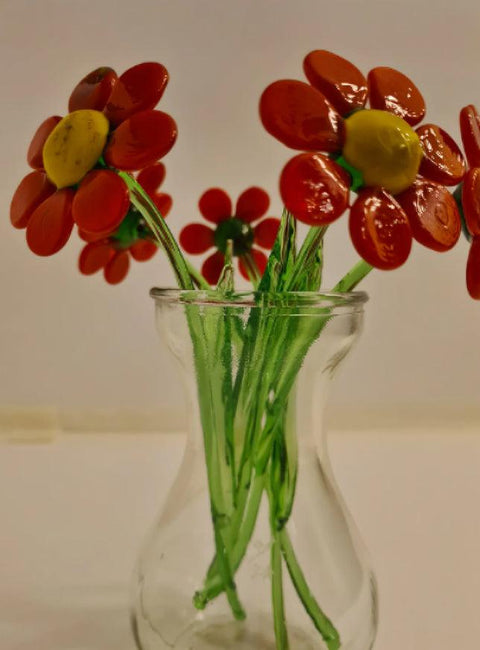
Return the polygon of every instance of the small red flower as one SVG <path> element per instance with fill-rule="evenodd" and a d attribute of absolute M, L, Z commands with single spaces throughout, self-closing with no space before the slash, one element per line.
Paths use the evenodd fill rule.
<path fill-rule="evenodd" d="M 130 206 L 128 213 L 119 226 L 106 235 L 99 235 L 79 229 L 79 234 L 81 238 L 88 242 L 81 251 L 78 263 L 80 272 L 86 275 L 91 275 L 102 269 L 106 281 L 110 284 L 117 284 L 125 278 L 128 272 L 131 258 L 137 261 L 146 261 L 152 258 L 158 248 L 150 229 L 146 225 L 141 215 L 134 207 Z M 172 200 L 170 195 L 158 191 L 165 177 L 165 166 L 161 163 L 157 163 L 142 170 L 137 176 L 137 180 L 155 204 L 162 216 L 166 217 L 172 207 Z"/>
<path fill-rule="evenodd" d="M 44 121 L 37 130 L 28 149 L 27 161 L 34 170 L 21 181 L 11 202 L 10 215 L 12 224 L 17 228 L 26 228 L 27 244 L 35 254 L 46 256 L 58 252 L 68 241 L 74 225 L 94 239 L 108 236 L 121 225 L 131 209 L 128 187 L 115 171 L 142 172 L 148 185 L 148 176 L 158 160 L 171 150 L 176 138 L 177 131 L 175 121 L 167 114 L 154 109 L 161 97 L 169 80 L 167 70 L 159 63 L 143 63 L 130 68 L 119 77 L 110 67 L 99 68 L 86 76 L 74 89 L 69 100 L 69 114 L 64 118 L 53 116 Z M 165 213 L 161 197 L 156 196 L 155 201 L 159 200 Z M 116 269 L 122 265 L 117 261 Z"/>
<path fill-rule="evenodd" d="M 469 167 L 461 187 L 461 203 L 463 210 L 464 222 L 471 244 L 467 263 L 466 274 L 467 289 L 472 298 L 480 300 L 480 116 L 474 105 L 468 105 L 460 111 L 460 125 L 462 139 Z"/>
<path fill-rule="evenodd" d="M 455 201 L 444 185 L 457 185 L 465 174 L 465 165 L 461 151 L 449 135 L 435 124 L 418 125 L 425 115 L 425 104 L 421 94 L 409 78 L 392 68 L 378 67 L 370 71 L 367 78 L 349 61 L 324 49 L 309 53 L 304 61 L 304 70 L 309 83 L 293 80 L 280 80 L 267 87 L 260 100 L 260 116 L 267 131 L 287 146 L 304 152 L 291 159 L 281 173 L 280 190 L 285 206 L 298 219 L 310 225 L 322 225 L 332 223 L 348 208 L 350 188 L 359 194 L 350 209 L 349 225 L 352 241 L 359 254 L 372 265 L 384 269 L 393 269 L 404 263 L 409 255 L 413 237 L 422 244 L 437 251 L 447 251 L 457 242 L 461 228 L 460 217 Z"/>
<path fill-rule="evenodd" d="M 199 199 L 199 208 L 202 215 L 209 222 L 215 224 L 214 229 L 200 223 L 192 223 L 184 227 L 180 233 L 180 244 L 188 254 L 201 254 L 214 247 L 217 251 L 206 259 L 202 267 L 202 273 L 210 284 L 216 285 L 224 265 L 226 248 L 229 239 L 233 241 L 233 254 L 239 258 L 239 269 L 244 278 L 249 279 L 242 257 L 251 254 L 261 274 L 266 270 L 267 256 L 254 245 L 268 250 L 272 249 L 280 223 L 279 219 L 271 217 L 260 220 L 268 210 L 270 202 L 268 194 L 262 188 L 252 187 L 243 192 L 239 197 L 234 212 L 230 197 L 224 190 L 217 188 L 208 189 Z"/>

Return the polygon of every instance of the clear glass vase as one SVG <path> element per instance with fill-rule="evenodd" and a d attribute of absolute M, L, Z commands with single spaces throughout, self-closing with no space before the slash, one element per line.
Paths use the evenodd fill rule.
<path fill-rule="evenodd" d="M 187 394 L 190 429 L 182 464 L 162 511 L 145 541 L 134 575 L 132 621 L 137 645 L 143 650 L 175 649 L 180 650 L 311 650 L 367 650 L 373 646 L 377 618 L 375 582 L 362 543 L 337 488 L 328 457 L 322 417 L 330 380 L 360 332 L 366 294 L 289 293 L 276 296 L 251 293 L 224 296 L 214 292 L 153 290 L 159 331 L 180 364 Z"/>

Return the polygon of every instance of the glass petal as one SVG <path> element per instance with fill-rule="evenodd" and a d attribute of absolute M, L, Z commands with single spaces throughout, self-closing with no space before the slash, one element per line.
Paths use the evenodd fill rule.
<path fill-rule="evenodd" d="M 124 250 L 122 251 L 116 252 L 104 268 L 104 276 L 106 281 L 112 285 L 120 283 L 126 276 L 129 269 L 130 263 L 128 251 Z"/>
<path fill-rule="evenodd" d="M 322 93 L 308 84 L 300 81 L 292 80 L 280 80 L 269 85 L 261 96 L 260 105 L 260 116 L 266 130 L 288 147 L 305 151 L 318 151 L 335 152 L 341 150 L 342 140 L 342 119 L 329 103 Z"/>
<path fill-rule="evenodd" d="M 468 171 L 464 178 L 462 186 L 462 204 L 467 228 L 471 235 L 476 236 L 480 236 L 480 167 L 475 167 Z"/>
<path fill-rule="evenodd" d="M 96 69 L 84 77 L 77 85 L 74 89 L 69 99 L 68 108 L 69 112 L 86 109 L 102 111 L 105 107 L 115 85 L 117 81 L 117 74 L 112 68 L 104 66 Z"/>
<path fill-rule="evenodd" d="M 27 154 L 27 163 L 34 169 L 43 169 L 43 147 L 48 137 L 57 124 L 63 119 L 59 116 L 51 116 L 44 121 L 38 128 L 34 135 L 29 147 Z"/>
<path fill-rule="evenodd" d="M 250 187 L 240 195 L 236 203 L 235 216 L 245 222 L 250 223 L 255 221 L 263 216 L 268 210 L 270 203 L 269 197 L 266 191 L 258 187 Z"/>
<path fill-rule="evenodd" d="M 261 251 L 256 249 L 252 249 L 251 254 L 260 273 L 260 276 L 263 276 L 268 262 L 267 256 Z M 244 262 L 240 256 L 238 264 L 241 275 L 247 280 L 250 279 Z"/>
<path fill-rule="evenodd" d="M 386 191 L 376 188 L 362 190 L 351 209 L 349 224 L 350 234 L 354 247 L 362 258 L 374 267 L 385 270 L 395 269 L 403 264 L 408 258 L 412 244 L 412 235 L 407 216 L 401 206 Z"/>
<path fill-rule="evenodd" d="M 254 232 L 255 238 L 254 240 L 256 244 L 268 250 L 272 249 L 277 235 L 280 224 L 280 220 L 276 218 L 270 217 L 265 219 L 264 219 L 255 227 Z"/>
<path fill-rule="evenodd" d="M 138 112 L 154 108 L 163 94 L 169 79 L 167 70 L 163 65 L 153 62 L 145 62 L 130 68 L 121 75 L 114 87 L 104 111 L 108 119 L 113 125 L 117 125 Z"/>
<path fill-rule="evenodd" d="M 166 173 L 165 165 L 160 162 L 145 168 L 140 171 L 137 177 L 137 181 L 147 193 L 155 193 L 164 181 Z"/>
<path fill-rule="evenodd" d="M 129 191 L 124 181 L 114 172 L 107 170 L 93 170 L 84 178 L 75 194 L 72 211 L 74 221 L 82 231 L 99 234 L 103 233 L 108 234 L 118 227 L 126 215 L 130 206 Z"/>
<path fill-rule="evenodd" d="M 129 249 L 132 256 L 136 261 L 146 261 L 152 258 L 158 250 L 158 246 L 152 241 L 145 239 L 141 239 L 134 243 Z"/>
<path fill-rule="evenodd" d="M 304 153 L 296 156 L 289 161 L 282 171 L 280 181 L 280 191 L 285 207 L 299 220 L 310 225 L 324 225 L 335 221 L 347 209 L 349 194 L 349 176 L 341 167 L 325 156 L 318 154 Z"/>
<path fill-rule="evenodd" d="M 152 165 L 170 151 L 174 144 L 177 136 L 177 128 L 174 120 L 167 114 L 160 111 L 147 110 L 135 114 L 120 125 L 113 133 L 105 151 L 105 160 L 107 164 L 118 169 L 129 171 L 136 171 Z"/>
<path fill-rule="evenodd" d="M 156 206 L 163 218 L 166 218 L 172 208 L 173 202 L 172 198 L 169 194 L 165 193 L 154 193 L 151 197 Z"/>
<path fill-rule="evenodd" d="M 201 254 L 205 252 L 209 249 L 214 246 L 214 231 L 205 225 L 200 223 L 191 223 L 183 228 L 180 233 L 179 239 L 181 247 L 189 254 Z"/>
<path fill-rule="evenodd" d="M 106 265 L 113 256 L 115 252 L 111 245 L 108 241 L 103 240 L 100 241 L 89 243 L 82 249 L 79 259 L 78 264 L 80 272 L 85 275 L 90 275 L 95 273 L 106 266 Z"/>
<path fill-rule="evenodd" d="M 72 206 L 74 192 L 70 187 L 57 191 L 39 205 L 32 215 L 27 225 L 26 236 L 28 247 L 36 254 L 42 256 L 49 256 L 55 254 L 67 243 L 73 227 Z"/>
<path fill-rule="evenodd" d="M 226 192 L 219 188 L 211 188 L 202 195 L 199 200 L 199 208 L 201 213 L 204 218 L 213 223 L 219 223 L 224 220 L 229 219 L 232 215 L 232 203 L 230 198 Z"/>
<path fill-rule="evenodd" d="M 341 115 L 346 115 L 355 109 L 364 108 L 368 92 L 367 80 L 358 68 L 347 60 L 331 52 L 324 50 L 314 50 L 305 57 L 303 66 L 305 74 L 311 84 L 321 92 Z"/>
<path fill-rule="evenodd" d="M 38 171 L 33 171 L 23 178 L 16 190 L 13 196 L 10 206 L 10 218 L 12 225 L 16 228 L 21 229 L 26 227 L 31 216 L 38 206 L 56 191 L 55 186 L 50 183 L 45 173 Z"/>
<path fill-rule="evenodd" d="M 468 257 L 466 271 L 466 280 L 468 292 L 473 299 L 480 300 L 480 237 L 476 236 L 472 240 Z"/>
<path fill-rule="evenodd" d="M 460 116 L 460 121 L 461 135 L 467 160 L 471 167 L 480 167 L 480 116 L 474 105 L 469 105 L 461 109 Z"/>
<path fill-rule="evenodd" d="M 409 124 L 413 126 L 419 123 L 424 117 L 426 110 L 425 102 L 420 92 L 413 82 L 404 74 L 392 68 L 386 67 L 378 67 L 371 70 L 368 75 L 369 92 L 370 106 L 375 109 L 386 110 L 395 114 L 402 118 Z"/>
<path fill-rule="evenodd" d="M 461 220 L 457 205 L 452 195 L 444 186 L 428 180 L 419 178 L 411 187 L 401 194 L 395 197 L 406 212 L 414 238 L 423 245 L 438 252 L 446 251 L 452 248 L 458 240 L 461 232 Z"/>
<path fill-rule="evenodd" d="M 462 179 L 466 170 L 463 156 L 461 151 L 453 139 L 444 130 L 437 126 L 432 124 L 425 124 L 418 128 L 416 131 L 420 139 L 424 155 L 420 166 L 419 173 L 429 179 L 445 185 L 457 185 Z"/>
<path fill-rule="evenodd" d="M 208 257 L 204 262 L 202 266 L 201 272 L 204 277 L 212 286 L 216 285 L 220 277 L 224 264 L 224 256 L 221 252 L 217 252 Z"/>

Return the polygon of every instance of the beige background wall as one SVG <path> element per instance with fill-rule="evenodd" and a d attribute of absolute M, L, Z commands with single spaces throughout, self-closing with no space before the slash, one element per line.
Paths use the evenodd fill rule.
<path fill-rule="evenodd" d="M 53 407 L 67 424 L 98 421 L 102 411 L 107 423 L 133 420 L 151 425 L 160 412 L 164 423 L 181 422 L 182 395 L 180 384 L 164 349 L 158 349 L 148 289 L 153 285 L 172 285 L 172 275 L 160 255 L 150 263 L 134 265 L 126 282 L 117 287 L 106 286 L 101 277 L 83 277 L 75 270 L 80 241 L 73 241 L 54 259 L 38 259 L 27 251 L 23 234 L 9 225 L 8 210 L 11 195 L 27 169 L 24 155 L 37 124 L 49 114 L 64 114 L 71 89 L 82 76 L 99 65 L 109 65 L 121 72 L 134 63 L 156 59 L 168 67 L 172 79 L 160 107 L 173 115 L 179 124 L 179 141 L 165 161 L 169 172 L 164 187 L 175 199 L 169 223 L 177 234 L 182 225 L 197 218 L 197 198 L 207 186 L 222 185 L 233 197 L 253 183 L 265 187 L 272 196 L 272 215 L 281 213 L 277 189 L 278 172 L 291 153 L 263 131 L 257 116 L 257 102 L 263 88 L 278 77 L 302 78 L 302 57 L 313 48 L 331 49 L 353 60 L 364 72 L 377 65 L 396 66 L 414 79 L 427 99 L 427 117 L 458 137 L 457 114 L 462 105 L 480 102 L 480 5 L 473 1 L 427 2 L 404 0 L 323 1 L 213 0 L 141 1 L 110 0 L 3 0 L 0 4 L 1 139 L 0 224 L 0 414 L 10 407 L 30 408 Z M 439 256 L 417 246 L 405 267 L 393 273 L 374 273 L 363 286 L 370 294 L 364 335 L 336 384 L 333 399 L 334 411 L 357 422 L 366 410 L 380 418 L 400 412 L 405 419 L 461 417 L 480 421 L 480 304 L 470 301 L 463 286 L 467 247 L 463 239 L 452 252 Z M 355 261 L 344 218 L 332 226 L 327 245 L 327 285 L 331 284 Z"/>

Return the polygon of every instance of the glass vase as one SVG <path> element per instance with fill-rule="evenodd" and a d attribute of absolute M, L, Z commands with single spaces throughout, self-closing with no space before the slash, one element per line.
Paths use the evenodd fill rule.
<path fill-rule="evenodd" d="M 162 510 L 145 541 L 134 573 L 132 623 L 137 645 L 142 650 L 217 650 L 224 647 L 230 650 L 367 650 L 373 646 L 377 618 L 375 581 L 358 534 L 338 490 L 330 467 L 322 418 L 330 381 L 361 330 L 365 294 L 290 293 L 278 295 L 252 293 L 228 294 L 154 289 L 158 330 L 180 365 L 187 395 L 190 426 L 182 464 Z"/>

